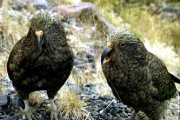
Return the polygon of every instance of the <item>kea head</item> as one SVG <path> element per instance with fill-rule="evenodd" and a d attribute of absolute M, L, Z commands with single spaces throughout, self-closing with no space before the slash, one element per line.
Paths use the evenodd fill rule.
<path fill-rule="evenodd" d="M 62 42 L 66 37 L 65 36 L 64 28 L 62 26 L 60 21 L 59 21 L 57 16 L 52 16 L 54 15 L 50 12 L 42 10 L 39 10 L 32 15 L 30 23 L 30 28 L 29 32 L 27 36 L 29 36 L 35 40 L 37 41 L 37 47 L 39 52 L 41 53 L 44 47 L 49 46 L 51 44 L 56 43 L 60 38 Z M 63 39 L 61 39 L 62 37 Z"/>
<path fill-rule="evenodd" d="M 117 30 L 115 31 L 114 31 L 110 34 L 108 39 L 107 41 L 107 45 L 104 49 L 101 56 L 101 64 L 104 65 L 102 64 L 116 63 L 116 65 L 127 66 L 132 65 L 132 67 L 138 64 L 142 64 L 144 61 L 146 57 L 147 51 L 145 47 L 144 46 L 143 42 L 137 38 L 134 34 L 126 30 Z"/>

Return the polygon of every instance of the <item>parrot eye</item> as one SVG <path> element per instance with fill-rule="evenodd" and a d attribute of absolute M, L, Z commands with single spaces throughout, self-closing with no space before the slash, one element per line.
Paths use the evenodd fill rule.
<path fill-rule="evenodd" d="M 125 41 L 124 43 L 123 41 L 121 44 L 120 42 L 120 47 L 125 47 L 126 45 Z"/>

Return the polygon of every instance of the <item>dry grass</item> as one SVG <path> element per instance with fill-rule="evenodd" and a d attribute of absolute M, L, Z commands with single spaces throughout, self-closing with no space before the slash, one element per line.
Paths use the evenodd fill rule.
<path fill-rule="evenodd" d="M 28 22 L 26 17 L 23 15 L 26 13 L 22 13 L 15 11 L 13 11 L 7 2 L 8 1 L 3 1 L 3 6 L 0 10 L 0 31 L 2 31 L 2 33 L 1 38 L 3 35 L 3 39 L 0 40 L 0 49 L 3 51 L 0 54 L 0 77 L 2 78 L 6 78 L 7 76 L 7 70 L 6 66 L 9 55 L 12 48 L 17 41 L 28 32 L 28 28 L 27 26 Z M 1 91 L 4 91 L 2 90 L 6 87 L 0 87 Z"/>
<path fill-rule="evenodd" d="M 18 40 L 28 32 L 28 19 L 24 16 L 25 12 L 28 12 L 26 11 L 22 11 L 22 13 L 17 11 L 15 11 L 9 8 L 12 7 L 8 5 L 7 1 L 4 1 L 3 5 L 2 14 L 1 12 L 2 18 L 2 22 L 1 20 L 2 25 L 0 27 L 3 32 L 4 36 L 4 47 L 9 53 L 10 51 L 13 46 L 17 41 Z M 5 48 L 10 48 L 8 49 Z"/>
<path fill-rule="evenodd" d="M 123 23 L 123 20 L 122 19 L 117 13 L 113 12 L 113 5 L 111 1 L 107 0 L 101 1 L 103 0 L 95 0 L 97 1 L 93 0 L 83 0 L 86 1 L 92 1 L 95 5 L 96 8 L 101 15 L 106 18 L 106 20 L 112 24 L 113 25 L 120 28 L 121 26 L 121 28 L 125 28 L 126 27 Z M 118 9 L 121 10 L 121 9 L 122 8 Z"/>
<path fill-rule="evenodd" d="M 38 91 L 36 92 L 34 92 L 30 94 L 29 99 L 30 100 L 32 104 L 39 104 L 43 102 L 44 99 L 45 101 L 45 96 L 44 96 Z"/>
<path fill-rule="evenodd" d="M 81 2 L 81 0 L 47 0 L 49 4 L 49 5 L 54 6 L 56 6 L 57 4 L 61 5 L 59 4 L 76 4 Z"/>
<path fill-rule="evenodd" d="M 67 86 L 63 86 L 59 92 L 58 91 L 57 100 L 58 98 L 57 103 L 57 107 L 59 112 L 60 110 L 61 117 L 62 115 L 65 120 L 73 119 L 77 120 L 81 119 L 82 120 L 93 120 L 93 119 L 90 114 L 86 109 L 86 107 L 85 109 L 86 103 L 84 101 L 80 100 L 80 99 L 77 93 L 77 89 L 73 88 L 69 89 Z"/>
<path fill-rule="evenodd" d="M 125 28 L 135 32 L 143 39 L 148 49 L 149 50 L 161 58 L 165 62 L 168 67 L 169 71 L 173 72 L 174 74 L 178 75 L 180 69 L 180 63 L 179 59 L 178 54 L 174 52 L 174 48 L 170 45 L 180 39 L 180 35 L 179 30 L 180 26 L 179 22 L 170 23 L 166 21 L 160 21 L 156 16 L 152 16 L 146 11 L 141 11 L 140 9 L 136 8 L 129 9 L 125 9 L 116 13 L 112 12 L 112 4 L 108 0 L 104 1 L 98 0 L 96 6 L 102 15 L 111 23 L 118 28 Z M 2 14 L 3 18 L 2 23 L 4 23 L 0 26 L 0 30 L 3 30 L 5 44 L 4 46 L 5 52 L 0 55 L 0 72 L 5 78 L 6 74 L 6 71 L 4 71 L 4 67 L 6 64 L 9 53 L 11 49 L 16 42 L 18 40 L 27 33 L 28 29 L 28 19 L 23 16 L 24 12 L 20 13 L 16 12 L 16 18 L 15 21 L 11 15 L 7 14 L 9 7 L 6 1 L 4 1 Z M 84 101 L 80 100 L 76 88 L 70 89 L 64 85 L 58 93 L 57 98 L 57 103 L 58 109 L 63 117 L 68 120 L 72 117 L 77 120 L 83 118 L 87 120 L 91 120 L 92 118 L 89 113 L 86 109 L 86 105 Z M 100 56 L 96 56 L 95 67 L 96 65 L 97 74 L 92 73 L 92 68 L 87 66 L 87 69 L 82 70 L 82 74 L 78 74 L 76 70 L 74 69 L 69 79 L 77 84 L 83 84 L 91 82 L 100 85 L 107 84 L 101 69 Z M 74 42 L 71 44 L 75 47 L 74 51 L 79 50 L 83 50 L 84 43 L 92 41 L 89 39 L 78 39 L 83 36 L 87 37 L 89 33 L 87 33 L 88 31 L 83 32 L 78 32 L 74 34 L 78 34 L 82 33 L 82 36 L 71 36 L 71 38 L 74 38 Z M 44 100 L 44 96 L 41 96 L 37 91 L 31 95 L 30 99 L 35 103 L 40 103 Z M 106 94 L 112 94 L 110 90 L 99 89 L 99 93 Z M 57 3 L 68 3 L 68 1 L 72 2 L 72 0 L 53 0 Z M 1 86 L 0 82 L 0 92 L 3 91 Z M 30 5 L 30 13 L 34 10 L 32 9 Z M 148 39 L 144 39 L 145 36 Z M 178 87 L 180 91 L 180 87 L 178 86 Z"/>
<path fill-rule="evenodd" d="M 4 94 L 5 85 L 0 81 L 0 95 L 3 94 Z"/>
<path fill-rule="evenodd" d="M 141 9 L 141 7 L 136 7 L 132 6 L 128 7 L 121 7 L 120 9 L 113 12 L 112 10 L 112 6 L 114 3 L 106 1 L 105 0 L 105 4 L 102 5 L 102 1 L 100 0 L 96 1 L 92 0 L 95 4 L 97 8 L 104 17 L 112 24 L 118 29 L 127 29 L 135 33 L 142 40 L 143 40 L 150 51 L 155 54 L 159 57 L 165 62 L 167 66 L 169 71 L 180 77 L 179 70 L 180 72 L 180 43 L 179 38 L 180 40 L 180 32 L 179 27 L 180 29 L 180 24 L 179 20 L 172 22 L 166 21 L 168 20 L 163 20 L 159 19 L 157 15 L 152 15 L 147 11 L 145 9 Z"/>
<path fill-rule="evenodd" d="M 5 53 L 1 53 L 0 56 L 0 77 L 2 78 L 6 78 L 7 74 L 7 70 L 6 66 L 7 62 L 7 59 L 9 55 L 8 53 L 4 52 Z"/>
<path fill-rule="evenodd" d="M 170 22 L 166 20 L 161 20 L 157 17 L 159 16 L 149 14 L 146 10 L 142 10 L 137 7 L 127 7 L 129 8 L 125 8 L 121 11 L 120 16 L 123 18 L 124 22 L 129 23 L 132 27 L 130 28 L 134 31 L 137 31 L 141 36 L 146 37 L 152 42 L 156 42 L 157 41 L 161 42 L 165 42 L 166 44 L 171 45 L 173 41 L 178 40 L 176 39 L 180 38 L 180 33 L 179 29 L 180 27 L 180 23 L 178 20 L 174 22 Z"/>
<path fill-rule="evenodd" d="M 7 75 L 6 70 L 6 66 L 7 60 L 9 56 L 9 54 L 12 48 L 17 41 L 28 32 L 28 26 L 27 28 L 28 21 L 26 17 L 24 16 L 25 11 L 23 11 L 24 13 L 19 13 L 21 12 L 14 11 L 9 7 L 12 7 L 8 5 L 7 1 L 4 1 L 3 4 L 3 6 L 0 11 L 0 19 L 1 17 L 0 26 L 0 31 L 4 32 L 3 33 L 3 38 L 0 42 L 0 46 L 3 51 L 0 55 L 0 77 L 6 77 Z"/>

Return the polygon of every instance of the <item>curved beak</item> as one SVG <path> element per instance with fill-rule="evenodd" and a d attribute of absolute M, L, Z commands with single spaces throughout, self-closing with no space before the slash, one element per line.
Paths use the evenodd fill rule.
<path fill-rule="evenodd" d="M 101 64 L 104 64 L 109 62 L 109 60 L 110 62 L 112 58 L 111 53 L 111 52 L 113 48 L 113 44 L 110 42 L 108 42 L 106 47 L 104 49 L 101 56 Z"/>
<path fill-rule="evenodd" d="M 41 54 L 42 51 L 42 42 L 41 38 L 42 40 L 43 31 L 41 30 L 37 31 L 35 31 L 35 34 L 37 37 L 38 49 Z"/>

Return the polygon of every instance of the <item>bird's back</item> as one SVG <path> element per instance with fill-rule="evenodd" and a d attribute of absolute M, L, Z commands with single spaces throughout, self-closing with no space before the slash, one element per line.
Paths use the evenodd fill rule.
<path fill-rule="evenodd" d="M 167 69 L 163 61 L 158 58 L 158 57 L 151 53 L 149 53 L 147 58 L 148 60 L 148 65 L 147 65 L 150 71 L 151 76 L 153 84 L 153 85 L 156 89 L 157 87 L 158 93 L 155 97 L 157 100 L 161 101 L 169 99 L 173 97 L 177 90 L 175 86 L 174 82 Z"/>

